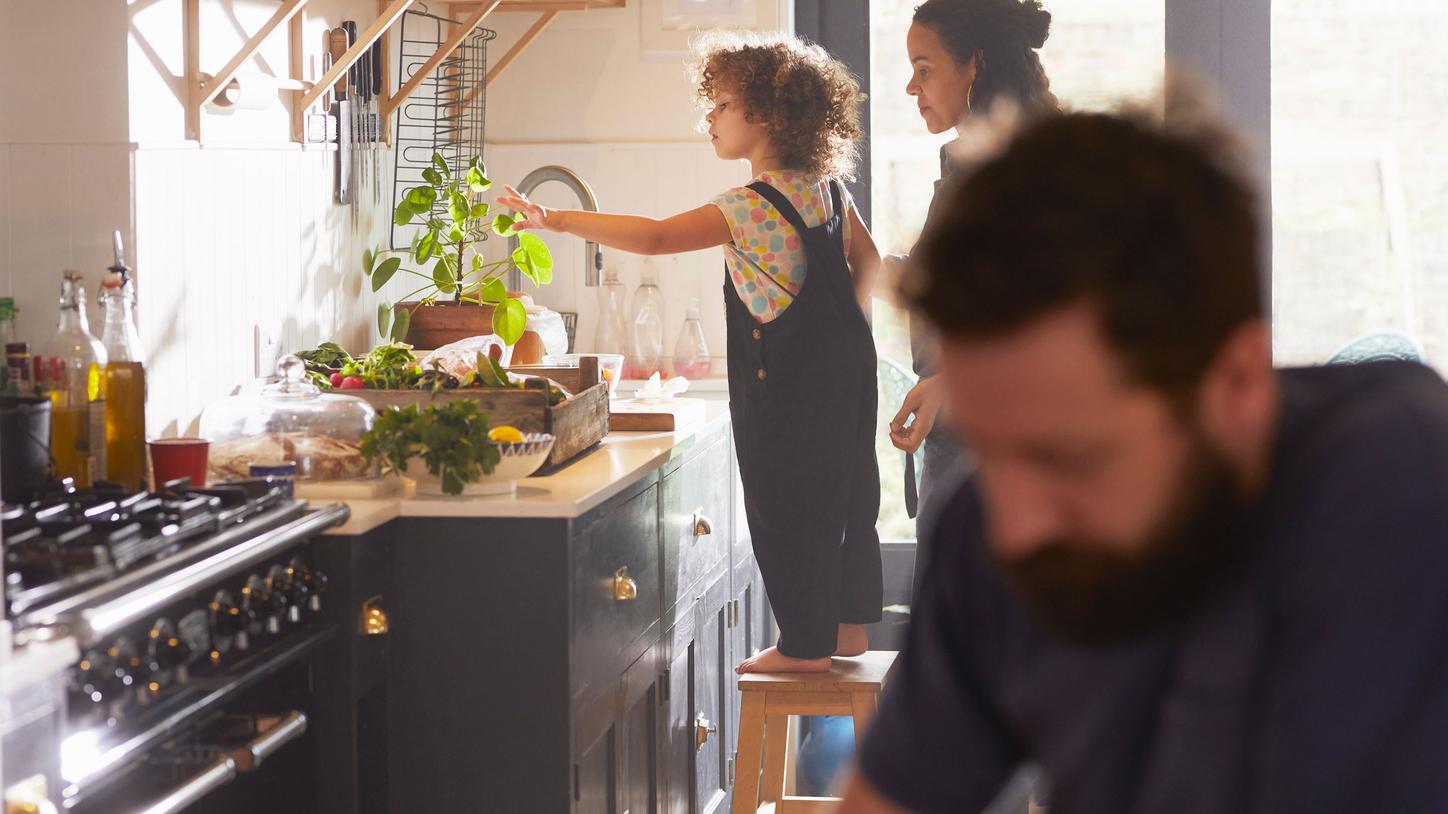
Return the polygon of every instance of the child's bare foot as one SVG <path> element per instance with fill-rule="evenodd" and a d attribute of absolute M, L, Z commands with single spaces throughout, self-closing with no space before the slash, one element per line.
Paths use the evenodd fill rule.
<path fill-rule="evenodd" d="M 842 657 L 854 657 L 862 655 L 868 650 L 868 639 L 866 630 L 863 625 L 851 624 L 839 624 L 837 638 L 837 648 L 833 656 Z"/>
<path fill-rule="evenodd" d="M 743 662 L 736 667 L 736 673 L 742 675 L 748 673 L 801 672 L 825 672 L 831 668 L 831 658 L 805 659 L 793 658 L 779 652 L 776 647 L 770 647 Z"/>

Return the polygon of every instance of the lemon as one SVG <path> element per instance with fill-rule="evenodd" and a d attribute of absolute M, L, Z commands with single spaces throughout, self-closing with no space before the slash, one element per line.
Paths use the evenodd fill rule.
<path fill-rule="evenodd" d="M 489 439 L 495 443 L 522 443 L 524 440 L 522 433 L 515 427 L 505 425 L 496 427 L 490 430 L 489 435 Z"/>

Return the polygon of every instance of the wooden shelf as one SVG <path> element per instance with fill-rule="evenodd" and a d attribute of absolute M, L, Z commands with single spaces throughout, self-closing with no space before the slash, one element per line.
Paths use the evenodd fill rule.
<path fill-rule="evenodd" d="M 302 10 L 309 0 L 281 0 L 275 14 L 251 37 L 216 76 L 208 76 L 200 71 L 200 0 L 184 0 L 183 21 L 185 36 L 186 125 L 187 138 L 200 140 L 202 115 L 205 105 L 212 101 L 272 34 L 285 26 L 289 37 L 289 76 L 278 80 L 278 85 L 294 92 L 292 135 L 294 141 L 305 142 L 304 123 L 305 113 L 379 38 L 383 38 L 416 0 L 377 0 L 378 16 L 364 31 L 353 46 L 315 83 L 302 80 Z M 390 49 L 382 48 L 384 85 L 378 91 L 384 138 L 390 140 L 390 118 L 428 74 L 460 45 L 465 38 L 492 12 L 538 12 L 539 18 L 488 71 L 482 86 L 469 90 L 464 105 L 509 66 L 560 12 L 626 8 L 626 0 L 472 0 L 468 2 L 444 2 L 450 16 L 460 24 L 434 54 L 395 95 L 388 90 Z"/>

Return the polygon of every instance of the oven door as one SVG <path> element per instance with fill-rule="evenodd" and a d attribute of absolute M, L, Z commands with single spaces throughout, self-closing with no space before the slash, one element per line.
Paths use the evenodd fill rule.
<path fill-rule="evenodd" d="M 215 814 L 264 811 L 276 814 L 309 814 L 317 809 L 317 738 L 308 725 L 313 721 L 313 645 L 328 636 L 328 631 L 272 657 L 241 675 L 220 676 L 207 693 L 181 713 L 150 719 L 149 726 L 94 756 L 103 767 L 65 790 L 64 807 L 74 814 L 170 814 L 184 812 Z M 61 763 L 76 762 L 77 756 L 63 753 Z"/>

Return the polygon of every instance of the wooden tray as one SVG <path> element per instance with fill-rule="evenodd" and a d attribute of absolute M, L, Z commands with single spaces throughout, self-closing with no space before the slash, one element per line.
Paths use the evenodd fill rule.
<path fill-rule="evenodd" d="M 346 394 L 361 397 L 378 410 L 464 398 L 476 401 L 488 416 L 492 426 L 511 425 L 523 432 L 544 432 L 556 437 L 544 470 L 556 467 L 596 445 L 609 431 L 609 404 L 607 386 L 599 383 L 582 390 L 565 402 L 549 407 L 546 383 L 539 381 L 540 386 L 524 389 L 502 388 L 469 388 L 436 392 L 409 390 L 349 390 Z"/>

